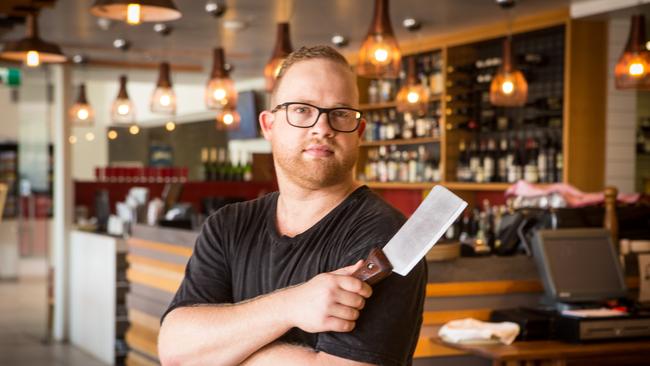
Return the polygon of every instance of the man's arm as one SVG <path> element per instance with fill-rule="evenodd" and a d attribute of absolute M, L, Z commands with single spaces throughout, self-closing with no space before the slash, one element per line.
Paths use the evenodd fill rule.
<path fill-rule="evenodd" d="M 277 339 L 294 326 L 311 333 L 332 331 L 337 332 L 348 332 L 352 330 L 367 297 L 371 295 L 372 290 L 368 285 L 350 275 L 361 265 L 361 261 L 356 264 L 333 272 L 320 274 L 304 284 L 280 290 L 270 294 L 237 304 L 226 305 L 184 307 L 178 308 L 169 313 L 162 324 L 158 344 L 160 361 L 164 365 L 178 365 L 207 364 L 232 365 L 239 364 L 263 347 Z M 317 355 L 318 359 L 325 357 Z"/>
<path fill-rule="evenodd" d="M 314 366 L 322 365 L 331 366 L 372 366 L 371 364 L 359 362 L 316 351 L 311 348 L 279 343 L 271 343 L 255 353 L 242 364 L 242 366 L 257 366 L 270 365 L 299 366 L 307 365 Z"/>

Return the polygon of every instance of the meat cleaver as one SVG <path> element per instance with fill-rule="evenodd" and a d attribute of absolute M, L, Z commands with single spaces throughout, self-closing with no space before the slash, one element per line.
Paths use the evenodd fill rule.
<path fill-rule="evenodd" d="M 468 204 L 443 186 L 437 185 L 430 192 L 413 214 L 383 248 L 373 248 L 361 267 L 351 275 L 365 282 L 373 286 L 393 272 L 405 277 L 436 243 L 463 211 Z"/>

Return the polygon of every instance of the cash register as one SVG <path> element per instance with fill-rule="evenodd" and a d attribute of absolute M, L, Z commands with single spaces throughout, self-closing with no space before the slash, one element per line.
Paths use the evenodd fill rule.
<path fill-rule="evenodd" d="M 627 300 L 628 294 L 625 282 L 625 278 L 608 230 L 597 228 L 540 230 L 535 235 L 532 247 L 533 254 L 544 288 L 545 295 L 539 307 L 535 308 L 495 311 L 491 317 L 493 321 L 515 321 L 521 325 L 523 335 L 530 334 L 533 326 L 542 327 L 545 338 L 556 338 L 572 342 L 581 342 L 650 337 L 650 314 L 646 311 L 640 311 L 633 306 L 628 306 L 624 309 L 613 309 L 608 306 L 608 301 L 616 300 L 629 305 L 634 302 Z"/>

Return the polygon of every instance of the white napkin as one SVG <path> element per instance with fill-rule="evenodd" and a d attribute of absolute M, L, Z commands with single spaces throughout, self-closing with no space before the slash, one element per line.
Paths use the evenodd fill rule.
<path fill-rule="evenodd" d="M 513 342 L 519 333 L 520 329 L 518 324 L 510 322 L 493 323 L 480 321 L 472 318 L 466 318 L 451 321 L 443 325 L 440 329 L 438 335 L 446 341 L 453 343 L 462 343 L 469 342 L 497 340 L 502 343 L 509 345 Z"/>

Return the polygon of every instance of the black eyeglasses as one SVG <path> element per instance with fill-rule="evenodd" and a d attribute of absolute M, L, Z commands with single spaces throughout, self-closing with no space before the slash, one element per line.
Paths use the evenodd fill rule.
<path fill-rule="evenodd" d="M 286 118 L 288 123 L 292 126 L 300 128 L 309 128 L 314 126 L 317 122 L 321 114 L 326 113 L 328 124 L 334 130 L 339 132 L 348 133 L 355 131 L 359 126 L 362 116 L 362 112 L 356 109 L 343 107 L 331 108 L 322 108 L 306 103 L 288 102 L 277 105 L 271 112 L 274 113 L 284 108 L 286 112 Z"/>

